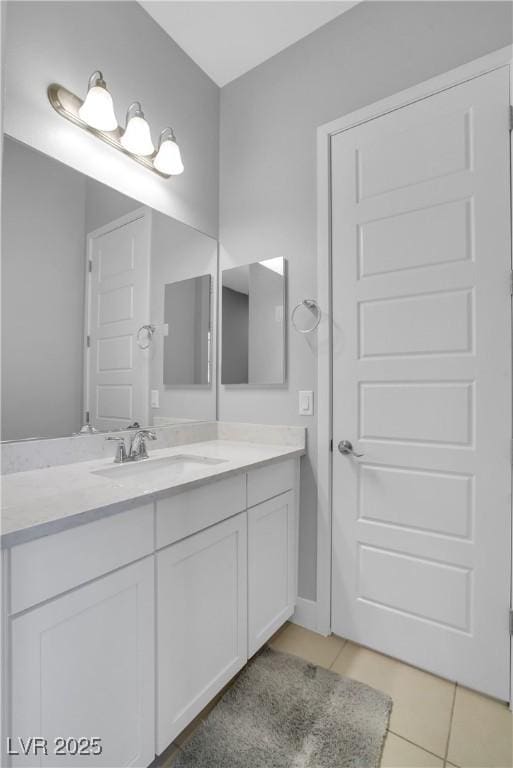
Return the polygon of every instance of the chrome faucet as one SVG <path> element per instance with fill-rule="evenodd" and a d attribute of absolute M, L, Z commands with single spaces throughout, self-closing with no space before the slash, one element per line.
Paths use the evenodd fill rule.
<path fill-rule="evenodd" d="M 113 441 L 117 442 L 116 454 L 114 460 L 115 463 L 124 463 L 130 461 L 137 461 L 143 459 L 149 458 L 146 443 L 146 439 L 155 440 L 157 439 L 155 432 L 144 429 L 140 429 L 131 436 L 129 449 L 127 450 L 126 444 L 123 437 L 109 436 L 105 437 L 107 441 Z"/>
<path fill-rule="evenodd" d="M 155 440 L 157 439 L 155 432 L 145 429 L 141 429 L 136 432 L 131 438 L 130 446 L 128 454 L 128 459 L 133 461 L 141 459 L 149 458 L 148 455 L 146 443 L 146 439 Z"/>

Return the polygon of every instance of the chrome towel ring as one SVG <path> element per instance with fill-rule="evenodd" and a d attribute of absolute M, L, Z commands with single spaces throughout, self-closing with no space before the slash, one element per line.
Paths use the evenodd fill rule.
<path fill-rule="evenodd" d="M 313 332 L 319 325 L 322 315 L 321 309 L 316 300 L 312 299 L 304 299 L 296 305 L 292 311 L 291 316 L 291 323 L 296 331 L 302 334 L 307 334 Z M 296 324 L 295 319 L 296 313 L 301 307 L 305 307 L 317 315 L 316 316 L 313 324 L 311 327 L 304 329 L 299 328 Z"/>
<path fill-rule="evenodd" d="M 156 330 L 156 326 L 151 324 L 140 326 L 137 332 L 136 339 L 137 344 L 139 348 L 143 350 L 148 349 L 151 345 L 154 334 Z M 143 342 L 141 338 L 141 332 L 146 331 L 146 343 Z"/>

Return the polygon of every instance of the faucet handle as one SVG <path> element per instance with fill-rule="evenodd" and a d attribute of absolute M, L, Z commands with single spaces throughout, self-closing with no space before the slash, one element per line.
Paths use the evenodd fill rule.
<path fill-rule="evenodd" d="M 114 461 L 116 463 L 123 463 L 127 458 L 127 454 L 125 441 L 123 437 L 107 436 L 105 441 L 113 441 L 117 442 L 117 446 L 116 453 Z"/>

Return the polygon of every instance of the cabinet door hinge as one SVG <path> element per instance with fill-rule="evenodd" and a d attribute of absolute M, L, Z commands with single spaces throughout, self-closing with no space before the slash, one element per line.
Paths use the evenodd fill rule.
<path fill-rule="evenodd" d="M 330 442 L 330 452 L 333 452 L 333 439 L 331 439 Z M 513 450 L 513 440 L 512 442 L 512 452 Z"/>
<path fill-rule="evenodd" d="M 510 610 L 509 615 L 509 625 L 510 635 L 512 635 L 513 637 L 513 610 Z"/>
<path fill-rule="evenodd" d="M 91 345 L 91 339 L 90 335 L 87 335 L 87 338 L 86 342 L 88 349 Z"/>
<path fill-rule="evenodd" d="M 89 273 L 92 273 L 93 263 L 90 259 L 89 264 Z"/>
<path fill-rule="evenodd" d="M 512 131 L 513 131 L 513 106 L 510 105 L 509 112 L 509 130 Z"/>
<path fill-rule="evenodd" d="M 91 412 L 87 411 L 85 413 L 85 423 L 88 424 L 89 424 L 90 420 L 90 413 Z"/>

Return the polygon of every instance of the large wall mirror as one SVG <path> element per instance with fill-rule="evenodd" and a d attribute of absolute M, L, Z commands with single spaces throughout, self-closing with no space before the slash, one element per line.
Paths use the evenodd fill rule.
<path fill-rule="evenodd" d="M 274 258 L 223 270 L 222 275 L 222 353 L 221 384 L 226 385 L 282 385 L 286 379 L 285 319 L 286 283 L 286 260 L 282 258 Z"/>
<path fill-rule="evenodd" d="M 216 240 L 142 204 L 9 137 L 4 137 L 2 180 L 2 440 L 57 437 L 78 433 L 87 423 L 90 430 L 125 429 L 132 424 L 155 425 L 216 418 L 215 305 L 218 249 Z"/>

